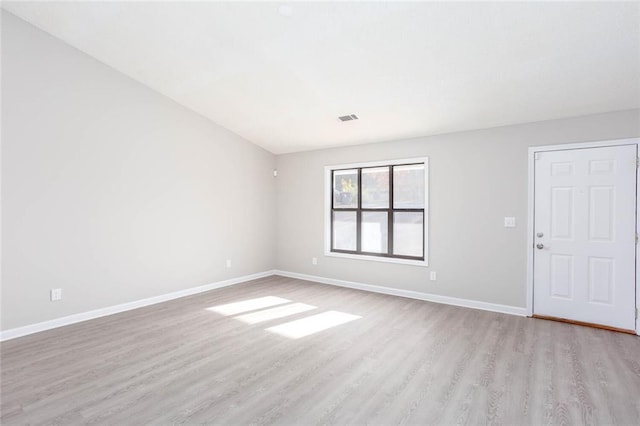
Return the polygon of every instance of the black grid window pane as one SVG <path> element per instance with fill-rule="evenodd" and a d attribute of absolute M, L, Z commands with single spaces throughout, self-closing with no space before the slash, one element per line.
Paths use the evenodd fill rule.
<path fill-rule="evenodd" d="M 359 187 L 358 176 L 359 174 L 357 169 L 350 169 L 346 170 L 337 170 L 333 171 L 333 209 L 358 208 L 358 195 Z"/>
<path fill-rule="evenodd" d="M 424 236 L 424 216 L 423 212 L 402 212 L 398 211 L 393 213 L 393 253 L 396 255 L 423 257 L 424 244 L 423 240 Z"/>
<path fill-rule="evenodd" d="M 425 175 L 426 168 L 424 163 L 408 164 L 342 169 L 332 171 L 331 251 L 366 255 L 420 260 L 424 260 Z"/>
<path fill-rule="evenodd" d="M 390 186 L 389 177 L 389 167 L 378 167 L 374 168 L 364 168 L 361 173 L 362 177 L 362 209 L 384 209 L 388 208 L 390 203 L 389 196 L 389 190 Z"/>
<path fill-rule="evenodd" d="M 425 205 L 425 175 L 425 169 L 424 164 L 415 164 L 411 165 L 393 166 L 393 195 L 394 193 L 393 202 L 394 208 L 401 209 L 423 209 Z"/>
<path fill-rule="evenodd" d="M 357 247 L 357 212 L 353 211 L 334 211 L 332 221 L 333 227 L 333 243 L 332 248 L 335 250 L 356 251 Z"/>
<path fill-rule="evenodd" d="M 364 252 L 384 254 L 388 254 L 388 213 L 385 211 L 363 211 L 361 221 L 361 233 L 362 237 L 361 244 L 361 251 Z"/>

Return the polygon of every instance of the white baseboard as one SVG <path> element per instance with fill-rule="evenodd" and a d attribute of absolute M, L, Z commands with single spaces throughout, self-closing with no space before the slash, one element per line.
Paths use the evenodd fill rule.
<path fill-rule="evenodd" d="M 494 312 L 522 316 L 527 316 L 526 308 L 485 302 L 438 295 L 386 287 L 354 282 L 322 277 L 278 270 L 274 270 L 274 274 L 277 275 L 331 285 L 356 289 L 385 294 L 451 305 Z"/>
<path fill-rule="evenodd" d="M 51 320 L 29 325 L 6 330 L 0 332 L 0 341 L 4 341 L 51 329 L 89 320 L 130 310 L 200 293 L 240 283 L 270 276 L 275 274 L 274 270 L 263 272 L 239 277 L 204 285 L 144 299 L 108 307 L 71 315 Z"/>
<path fill-rule="evenodd" d="M 113 306 L 67 316 L 21 327 L 0 331 L 0 341 L 4 341 L 51 329 L 73 324 L 171 300 L 229 286 L 240 283 L 270 276 L 277 275 L 331 285 L 415 299 L 457 306 L 520 316 L 526 316 L 526 308 L 491 303 L 399 289 L 354 282 L 291 272 L 278 270 L 271 270 L 263 272 L 244 276 L 148 298 Z"/>

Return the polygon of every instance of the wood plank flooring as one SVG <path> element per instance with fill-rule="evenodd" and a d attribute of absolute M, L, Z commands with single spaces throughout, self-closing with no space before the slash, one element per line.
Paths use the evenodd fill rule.
<path fill-rule="evenodd" d="M 323 285 L 275 276 L 8 341 L 1 344 L 1 424 L 10 424 L 396 424 L 502 424 L 506 425 L 579 424 L 640 425 L 640 337 L 544 320 L 529 319 Z M 206 308 L 274 296 L 287 300 L 278 307 L 300 302 L 316 308 L 304 312 L 251 324 L 237 319 L 247 311 L 226 316 Z M 361 317 L 297 339 L 266 330 L 277 325 L 297 326 L 289 322 L 332 311 Z M 260 309 L 254 305 L 254 311 L 281 312 L 276 305 Z"/>

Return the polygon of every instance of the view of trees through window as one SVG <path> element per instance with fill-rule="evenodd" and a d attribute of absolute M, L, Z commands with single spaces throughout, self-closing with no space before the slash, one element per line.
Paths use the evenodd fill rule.
<path fill-rule="evenodd" d="M 425 174 L 425 163 L 419 163 L 332 170 L 331 251 L 349 253 L 420 260 L 424 260 Z"/>

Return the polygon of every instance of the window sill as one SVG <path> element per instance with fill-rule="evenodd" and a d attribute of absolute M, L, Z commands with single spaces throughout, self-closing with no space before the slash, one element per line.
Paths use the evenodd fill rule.
<path fill-rule="evenodd" d="M 361 255 L 342 253 L 337 252 L 325 251 L 325 256 L 367 261 L 370 261 L 386 263 L 393 263 L 413 266 L 422 267 L 428 267 L 428 263 L 427 260 L 415 260 L 396 258 L 375 256 Z"/>

